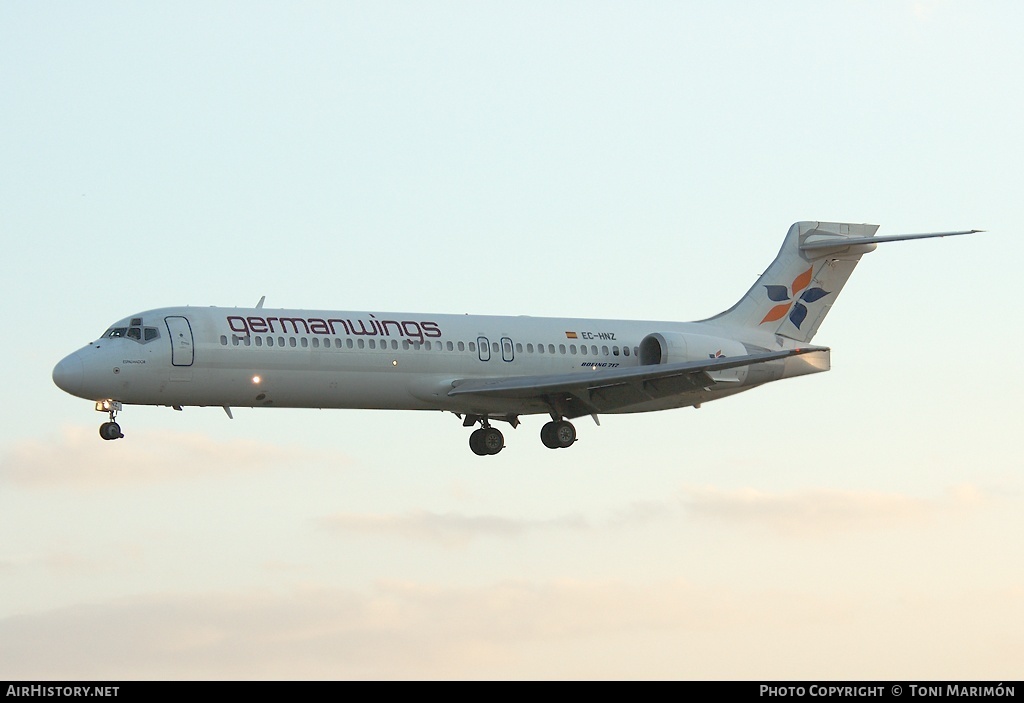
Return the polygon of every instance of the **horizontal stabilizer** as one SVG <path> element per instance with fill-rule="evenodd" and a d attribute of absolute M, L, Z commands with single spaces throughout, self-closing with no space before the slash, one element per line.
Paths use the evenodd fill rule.
<path fill-rule="evenodd" d="M 854 245 L 871 244 L 884 242 L 931 238 L 962 235 L 982 232 L 985 230 L 968 230 L 966 231 L 956 231 L 929 233 L 888 235 L 882 236 L 860 237 L 848 237 L 840 235 L 823 234 L 819 235 L 812 234 L 799 246 L 802 251 L 832 248 L 846 247 Z"/>

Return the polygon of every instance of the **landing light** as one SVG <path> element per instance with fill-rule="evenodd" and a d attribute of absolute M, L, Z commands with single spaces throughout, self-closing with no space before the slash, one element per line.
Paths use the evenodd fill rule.
<path fill-rule="evenodd" d="M 398 361 L 396 360 L 392 360 L 392 366 L 396 366 L 398 365 Z"/>
<path fill-rule="evenodd" d="M 256 375 L 251 378 L 253 384 L 257 384 L 258 385 L 261 381 L 261 377 L 257 375 Z"/>

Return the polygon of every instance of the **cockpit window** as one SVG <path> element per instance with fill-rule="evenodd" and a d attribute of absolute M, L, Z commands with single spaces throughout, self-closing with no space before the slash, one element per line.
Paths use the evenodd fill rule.
<path fill-rule="evenodd" d="M 126 338 L 144 344 L 159 338 L 160 334 L 158 328 L 154 327 L 142 327 L 134 324 L 130 327 L 114 327 L 109 329 L 103 334 L 103 338 Z M 137 318 L 131 322 L 141 324 L 141 320 Z"/>

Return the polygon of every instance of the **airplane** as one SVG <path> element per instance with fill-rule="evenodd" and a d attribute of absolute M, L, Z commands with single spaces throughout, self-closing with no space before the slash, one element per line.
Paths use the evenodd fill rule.
<path fill-rule="evenodd" d="M 539 432 L 543 445 L 553 449 L 572 447 L 578 437 L 571 420 L 590 415 L 598 425 L 601 414 L 637 413 L 700 405 L 775 381 L 830 370 L 830 348 L 809 344 L 861 257 L 885 242 L 971 234 L 982 230 L 876 236 L 878 225 L 805 221 L 792 224 L 776 258 L 747 292 L 728 310 L 698 322 L 678 322 L 283 309 L 266 310 L 263 297 L 255 308 L 171 307 L 136 313 L 113 324 L 97 340 L 63 358 L 52 371 L 53 383 L 69 394 L 92 401 L 109 418 L 98 430 L 105 441 L 124 437 L 115 418 L 124 405 L 221 406 L 231 419 L 233 407 L 342 408 L 449 411 L 475 430 L 469 436 L 470 449 L 479 456 L 495 455 L 505 447 L 503 433 L 491 423 L 500 420 L 516 428 L 524 415 L 550 416 Z"/>

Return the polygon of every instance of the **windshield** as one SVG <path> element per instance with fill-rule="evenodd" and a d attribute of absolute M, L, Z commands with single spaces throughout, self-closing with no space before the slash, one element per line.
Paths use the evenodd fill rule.
<path fill-rule="evenodd" d="M 101 337 L 110 339 L 117 338 L 127 338 L 139 343 L 144 344 L 159 338 L 160 334 L 157 327 L 143 326 L 141 318 L 133 318 L 129 326 L 117 326 L 107 329 Z"/>

